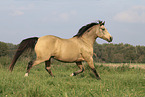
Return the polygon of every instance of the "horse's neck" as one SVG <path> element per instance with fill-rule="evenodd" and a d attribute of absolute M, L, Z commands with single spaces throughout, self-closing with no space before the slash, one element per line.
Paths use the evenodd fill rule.
<path fill-rule="evenodd" d="M 92 45 L 92 47 L 95 41 L 96 41 L 97 35 L 94 33 L 96 33 L 96 29 L 95 28 L 93 29 L 89 32 L 84 34 L 84 35 L 80 38 L 88 44 Z"/>

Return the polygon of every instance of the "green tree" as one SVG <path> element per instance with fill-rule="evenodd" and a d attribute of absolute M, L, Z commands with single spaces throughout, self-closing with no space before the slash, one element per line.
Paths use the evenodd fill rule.
<path fill-rule="evenodd" d="M 0 57 L 3 56 L 7 55 L 8 53 L 8 49 L 9 51 L 7 44 L 3 42 L 0 42 Z"/>

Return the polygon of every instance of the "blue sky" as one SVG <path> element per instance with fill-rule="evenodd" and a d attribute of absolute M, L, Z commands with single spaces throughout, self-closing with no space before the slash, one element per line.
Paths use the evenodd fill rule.
<path fill-rule="evenodd" d="M 70 38 L 77 33 L 79 29 L 83 26 L 87 24 L 98 20 L 102 20 L 106 22 L 105 26 L 113 37 L 114 39 L 112 43 L 118 44 L 119 43 L 127 43 L 133 45 L 145 45 L 145 0 L 68 0 L 15 0 L 1 0 L 0 7 L 0 41 L 16 44 L 20 43 L 22 39 L 28 38 L 33 36 L 37 36 L 40 37 L 46 35 L 54 35 L 63 38 Z M 96 41 L 101 44 L 103 43 L 107 43 L 107 42 L 103 40 L 98 38 Z"/>

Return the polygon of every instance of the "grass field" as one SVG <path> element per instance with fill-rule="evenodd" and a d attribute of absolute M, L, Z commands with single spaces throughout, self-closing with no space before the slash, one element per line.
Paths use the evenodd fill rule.
<path fill-rule="evenodd" d="M 36 66 L 31 69 L 29 77 L 24 77 L 27 62 L 25 61 L 22 62 L 18 61 L 12 73 L 8 71 L 8 66 L 1 66 L 0 64 L 0 97 L 145 97 L 145 71 L 144 69 L 136 68 L 130 68 L 127 66 L 120 66 L 115 68 L 113 67 L 108 67 L 101 65 L 97 65 L 101 63 L 96 63 L 95 66 L 100 75 L 102 79 L 100 80 L 96 80 L 95 77 L 90 69 L 87 64 L 84 63 L 85 68 L 85 72 L 74 77 L 70 77 L 69 75 L 73 72 L 78 70 L 77 66 L 75 64 L 71 63 L 53 63 L 52 66 L 52 71 L 55 76 L 54 78 L 49 75 L 45 70 L 44 67 L 45 67 L 43 62 L 42 64 Z"/>

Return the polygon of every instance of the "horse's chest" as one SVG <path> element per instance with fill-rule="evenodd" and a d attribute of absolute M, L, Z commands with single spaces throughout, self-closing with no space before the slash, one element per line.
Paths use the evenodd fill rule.
<path fill-rule="evenodd" d="M 93 55 L 93 48 L 91 47 L 84 47 L 81 49 L 81 53 L 87 55 Z"/>

